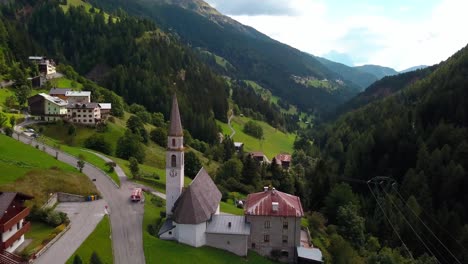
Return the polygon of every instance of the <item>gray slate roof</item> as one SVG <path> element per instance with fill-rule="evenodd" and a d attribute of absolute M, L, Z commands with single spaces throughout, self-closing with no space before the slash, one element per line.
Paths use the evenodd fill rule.
<path fill-rule="evenodd" d="M 49 92 L 49 96 L 51 94 L 59 94 L 64 95 L 68 92 L 73 90 L 69 88 L 51 88 Z"/>
<path fill-rule="evenodd" d="M 17 195 L 18 195 L 20 199 L 25 200 L 29 200 L 33 198 L 34 197 L 25 194 L 14 192 L 0 192 L 0 218 L 2 218 L 9 207 Z"/>
<path fill-rule="evenodd" d="M 216 211 L 219 205 L 222 195 L 209 175 L 204 168 L 202 168 L 192 182 L 176 201 L 173 210 L 173 218 L 175 223 L 182 224 L 197 224 L 208 221 Z"/>
<path fill-rule="evenodd" d="M 210 221 L 207 226 L 206 233 L 221 234 L 246 235 L 250 235 L 250 224 L 246 222 L 244 216 L 226 215 L 214 215 Z M 231 226 L 228 224 L 231 223 Z"/>
<path fill-rule="evenodd" d="M 170 123 L 169 136 L 183 136 L 183 132 L 179 110 L 177 98 L 175 94 L 174 95 L 172 105 L 170 120 Z"/>
<path fill-rule="evenodd" d="M 2 218 L 5 213 L 16 196 L 16 193 L 10 192 L 4 192 L 0 194 L 0 218 Z"/>
<path fill-rule="evenodd" d="M 307 259 L 319 262 L 323 262 L 323 258 L 322 253 L 319 248 L 311 248 L 297 247 L 297 253 L 299 258 Z"/>
<path fill-rule="evenodd" d="M 161 227 L 158 233 L 158 236 L 160 236 L 168 231 L 169 231 L 176 227 L 173 224 L 172 219 L 168 218 L 167 218 Z"/>

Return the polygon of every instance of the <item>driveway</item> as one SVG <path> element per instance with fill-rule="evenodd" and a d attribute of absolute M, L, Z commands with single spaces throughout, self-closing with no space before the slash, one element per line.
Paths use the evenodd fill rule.
<path fill-rule="evenodd" d="M 57 242 L 34 262 L 40 264 L 61 263 L 65 263 L 82 243 L 93 231 L 105 214 L 105 206 L 106 202 L 102 199 L 97 201 L 84 203 L 62 203 L 57 206 L 56 210 L 67 213 L 71 223 L 70 228 Z"/>
<path fill-rule="evenodd" d="M 131 203 L 129 198 L 132 190 L 135 186 L 132 182 L 128 182 L 126 178 L 121 178 L 121 185 L 120 189 L 116 187 L 109 177 L 100 170 L 86 163 L 83 172 L 91 179 L 96 179 L 94 183 L 104 198 L 108 205 L 112 230 L 112 238 L 114 258 L 114 263 L 130 264 L 128 263 L 136 264 L 145 263 L 145 259 L 143 250 L 142 227 L 144 208 L 143 203 Z M 58 158 L 61 161 L 76 167 L 77 159 L 59 150 L 54 149 L 48 146 L 45 146 L 46 153 L 55 156 L 57 151 L 59 153 Z M 43 144 L 38 142 L 34 139 L 17 134 L 12 137 L 32 146 L 39 145 L 39 149 L 43 150 Z"/>

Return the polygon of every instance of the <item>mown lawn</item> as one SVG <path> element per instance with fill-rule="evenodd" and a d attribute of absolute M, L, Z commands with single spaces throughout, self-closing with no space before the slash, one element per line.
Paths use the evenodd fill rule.
<path fill-rule="evenodd" d="M 0 135 L 0 166 L 1 170 L 0 179 L 0 190 L 22 192 L 34 196 L 34 199 L 28 203 L 42 205 L 48 198 L 49 193 L 61 191 L 71 193 L 85 195 L 94 194 L 98 193 L 96 188 L 85 174 L 78 173 L 77 169 L 69 165 L 56 160 L 55 158 L 31 146 L 24 144 L 4 135 Z"/>
<path fill-rule="evenodd" d="M 272 127 L 267 123 L 260 121 L 256 121 L 263 129 L 264 135 L 264 139 L 260 140 L 244 133 L 243 128 L 246 123 L 252 119 L 245 117 L 235 116 L 232 121 L 232 125 L 236 132 L 233 138 L 235 142 L 244 142 L 244 151 L 248 152 L 255 151 L 262 151 L 270 160 L 278 154 L 283 153 L 287 153 L 292 154 L 293 150 L 293 146 L 295 138 L 295 134 L 287 134 Z M 231 131 L 228 124 L 217 121 L 218 125 L 220 125 L 224 134 L 230 135 Z"/>
<path fill-rule="evenodd" d="M 117 185 L 120 186 L 120 180 L 118 176 L 115 171 L 111 172 L 108 171 L 108 167 L 106 165 L 106 161 L 93 153 L 81 148 L 69 146 L 62 143 L 56 140 L 47 137 L 41 136 L 39 140 L 52 147 L 58 147 L 62 151 L 76 157 L 82 156 L 85 161 L 95 166 L 103 171 L 112 178 Z M 92 151 L 94 150 L 89 150 Z"/>
<path fill-rule="evenodd" d="M 32 239 L 31 243 L 22 251 L 26 253 L 29 252 L 36 252 L 38 247 L 41 246 L 42 242 L 43 241 L 51 235 L 54 230 L 54 228 L 44 223 L 40 222 L 32 221 L 31 224 L 31 229 L 25 234 L 25 238 L 28 239 Z"/>
<path fill-rule="evenodd" d="M 69 165 L 56 160 L 55 158 L 45 153 L 40 150 L 17 141 L 10 137 L 0 134 L 0 168 L 1 166 L 0 184 L 10 183 L 32 170 L 48 169 L 52 167 L 56 167 L 69 172 L 76 172 L 76 169 Z"/>
<path fill-rule="evenodd" d="M 176 264 L 197 263 L 210 264 L 227 263 L 231 264 L 244 263 L 267 264 L 275 263 L 267 259 L 260 256 L 254 252 L 249 251 L 248 257 L 240 257 L 229 252 L 209 247 L 194 248 L 189 246 L 172 241 L 167 241 L 161 240 L 149 233 L 147 226 L 150 224 L 154 224 L 160 216 L 160 212 L 164 210 L 164 207 L 156 207 L 151 201 L 151 196 L 146 194 L 145 210 L 143 222 L 143 243 L 146 263 L 159 263 Z"/>
<path fill-rule="evenodd" d="M 89 263 L 90 258 L 93 252 L 95 251 L 103 263 L 109 264 L 113 263 L 113 255 L 112 248 L 111 231 L 109 217 L 106 215 L 100 222 L 95 229 L 68 260 L 66 263 L 71 264 L 73 263 L 73 258 L 78 254 L 84 263 Z"/>
<path fill-rule="evenodd" d="M 58 88 L 70 88 L 74 90 L 81 90 L 83 86 L 82 84 L 75 81 L 69 79 L 65 77 L 63 77 L 61 78 L 53 79 L 50 81 L 53 87 Z M 47 92 L 48 94 L 48 91 Z"/>

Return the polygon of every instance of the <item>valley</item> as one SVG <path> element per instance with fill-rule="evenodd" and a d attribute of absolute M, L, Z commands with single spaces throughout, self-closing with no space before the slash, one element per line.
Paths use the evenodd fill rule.
<path fill-rule="evenodd" d="M 7 4 L 0 0 L 0 204 L 0 224 L 3 228 L 0 244 L 0 263 L 6 259 L 44 263 L 249 263 L 318 263 L 407 264 L 464 263 L 468 261 L 467 171 L 468 139 L 467 93 L 468 45 L 438 64 L 415 66 L 399 72 L 393 68 L 372 64 L 372 60 L 349 66 L 289 46 L 233 19 L 201 0 L 86 0 L 19 0 Z"/>

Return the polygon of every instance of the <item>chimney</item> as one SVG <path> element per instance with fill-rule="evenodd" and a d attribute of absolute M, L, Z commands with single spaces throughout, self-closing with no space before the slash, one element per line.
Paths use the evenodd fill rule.
<path fill-rule="evenodd" d="M 272 211 L 274 212 L 278 212 L 279 208 L 279 203 L 277 202 L 272 202 Z"/>
<path fill-rule="evenodd" d="M 264 192 L 268 191 L 269 187 L 267 186 L 262 187 L 264 188 Z"/>

